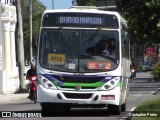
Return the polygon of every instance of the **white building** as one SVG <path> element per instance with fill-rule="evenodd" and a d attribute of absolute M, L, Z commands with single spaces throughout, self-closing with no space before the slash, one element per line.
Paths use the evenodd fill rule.
<path fill-rule="evenodd" d="M 19 81 L 18 70 L 16 66 L 16 60 L 15 43 L 15 25 L 17 20 L 16 15 L 16 7 L 11 4 L 14 0 L 1 0 L 0 5 L 0 42 L 0 94 L 3 93 L 13 93 L 18 90 L 19 90 Z"/>

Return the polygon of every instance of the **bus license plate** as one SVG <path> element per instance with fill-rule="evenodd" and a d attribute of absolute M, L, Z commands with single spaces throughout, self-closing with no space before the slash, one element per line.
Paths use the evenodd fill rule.
<path fill-rule="evenodd" d="M 101 100 L 115 100 L 115 95 L 102 95 L 101 98 Z"/>

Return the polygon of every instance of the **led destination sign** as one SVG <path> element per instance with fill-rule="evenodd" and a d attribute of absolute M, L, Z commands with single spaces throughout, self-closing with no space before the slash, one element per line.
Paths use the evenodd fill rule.
<path fill-rule="evenodd" d="M 114 15 L 104 14 L 88 13 L 46 13 L 43 18 L 42 25 L 44 27 L 73 27 L 71 26 L 76 27 L 103 27 L 114 28 L 118 28 L 118 20 L 116 16 Z"/>
<path fill-rule="evenodd" d="M 63 17 L 59 17 L 59 21 L 58 19 L 59 23 L 63 24 L 67 23 L 66 24 L 72 23 L 70 24 L 86 24 L 101 25 L 102 23 L 102 18 L 94 17 L 65 17 L 61 16 Z"/>

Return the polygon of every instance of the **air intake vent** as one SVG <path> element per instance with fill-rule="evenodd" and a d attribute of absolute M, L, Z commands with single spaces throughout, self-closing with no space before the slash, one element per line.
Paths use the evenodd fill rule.
<path fill-rule="evenodd" d="M 66 98 L 73 99 L 90 99 L 92 95 L 92 93 L 84 93 L 86 94 L 78 93 L 63 93 Z"/>
<path fill-rule="evenodd" d="M 116 1 L 118 0 L 97 0 L 96 3 L 96 7 L 100 10 L 114 11 L 117 11 Z"/>

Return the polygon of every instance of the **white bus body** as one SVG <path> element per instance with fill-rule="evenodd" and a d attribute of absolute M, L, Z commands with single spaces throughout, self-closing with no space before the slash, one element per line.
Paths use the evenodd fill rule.
<path fill-rule="evenodd" d="M 108 110 L 114 113 L 119 114 L 126 109 L 126 100 L 128 92 L 128 84 L 130 73 L 130 60 L 129 45 L 130 45 L 128 37 L 126 21 L 117 12 L 105 11 L 94 9 L 84 9 L 72 8 L 74 9 L 56 10 L 46 10 L 43 14 L 41 23 L 37 61 L 38 84 L 37 85 L 37 101 L 41 103 L 42 111 L 68 110 L 72 107 L 85 106 L 91 106 L 108 107 Z M 105 40 L 109 40 L 110 50 L 106 53 L 102 53 L 101 50 L 103 45 L 102 44 Z"/>

